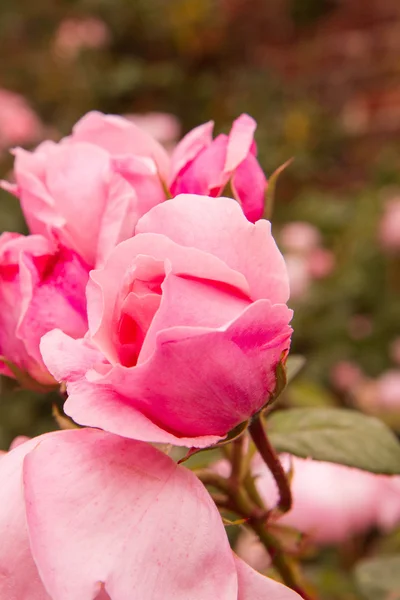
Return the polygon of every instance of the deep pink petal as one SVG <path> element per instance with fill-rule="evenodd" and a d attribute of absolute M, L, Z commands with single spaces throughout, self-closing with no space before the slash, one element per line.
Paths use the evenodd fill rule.
<path fill-rule="evenodd" d="M 272 236 L 269 221 L 260 220 L 254 225 L 248 222 L 237 202 L 227 198 L 219 198 L 217 202 L 211 198 L 184 194 L 154 208 L 140 219 L 136 228 L 137 233 L 151 232 L 164 234 L 178 244 L 189 247 L 194 247 L 217 256 L 231 268 L 243 274 L 249 283 L 252 298 L 268 298 L 273 303 L 285 303 L 289 296 L 289 284 L 284 260 Z"/>
<path fill-rule="evenodd" d="M 265 195 L 267 185 L 267 181 L 263 171 L 260 166 L 256 158 L 250 153 L 238 167 L 235 172 L 232 178 L 232 188 L 235 198 L 239 201 L 244 213 L 249 221 L 254 222 L 261 218 L 264 211 Z"/>
<path fill-rule="evenodd" d="M 230 600 L 237 597 L 237 577 L 235 565 L 218 511 L 203 486 L 191 472 L 177 465 L 168 457 L 151 446 L 95 430 L 68 430 L 47 437 L 26 457 L 24 465 L 24 484 L 32 551 L 44 582 L 52 597 L 58 600 L 91 600 L 99 592 L 102 582 L 112 600 L 132 600 L 132 593 L 141 600 L 160 598 L 167 600 L 208 600 L 212 597 Z"/>
<path fill-rule="evenodd" d="M 104 268 L 92 271 L 87 289 L 88 305 L 89 327 L 92 338 L 110 362 L 116 362 L 118 353 L 115 344 L 115 313 L 120 307 L 116 306 L 118 297 L 126 273 L 132 273 L 133 279 L 136 266 L 135 258 L 139 256 L 149 256 L 156 260 L 167 261 L 175 274 L 185 274 L 193 277 L 210 279 L 236 287 L 245 294 L 249 291 L 243 275 L 226 266 L 223 262 L 216 257 L 193 248 L 184 248 L 162 235 L 149 233 L 145 235 L 138 235 L 118 245 L 111 254 Z"/>
<path fill-rule="evenodd" d="M 66 411 L 79 423 L 104 428 L 115 433 L 148 441 L 164 441 L 169 443 L 172 435 L 182 439 L 181 445 L 188 445 L 189 437 L 193 446 L 204 446 L 204 436 L 223 437 L 234 427 L 262 408 L 275 386 L 275 369 L 282 355 L 289 348 L 291 329 L 288 324 L 292 312 L 283 305 L 271 306 L 268 301 L 260 300 L 247 308 L 240 317 L 227 327 L 218 330 L 184 327 L 177 327 L 159 332 L 156 351 L 146 362 L 129 369 L 117 364 L 104 375 L 88 374 L 89 379 L 70 385 Z M 152 423 L 163 429 L 156 432 L 147 426 L 141 430 L 137 421 L 137 413 L 141 413 Z M 59 354 L 58 360 L 61 364 L 64 358 Z"/>

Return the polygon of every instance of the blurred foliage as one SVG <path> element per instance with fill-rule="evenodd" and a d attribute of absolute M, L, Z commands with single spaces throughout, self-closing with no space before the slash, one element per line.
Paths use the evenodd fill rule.
<path fill-rule="evenodd" d="M 388 348 L 400 332 L 400 258 L 383 254 L 376 233 L 387 191 L 400 184 L 400 157 L 398 142 L 388 140 L 377 149 L 374 140 L 350 140 L 336 114 L 299 84 L 297 79 L 284 78 L 270 65 L 268 51 L 262 51 L 263 41 L 293 36 L 298 31 L 306 32 L 323 16 L 333 11 L 338 3 L 333 0 L 291 0 L 287 2 L 254 0 L 27 0 L 2 0 L 0 4 L 0 36 L 3 59 L 0 63 L 0 87 L 22 93 L 42 119 L 48 138 L 59 139 L 86 111 L 94 109 L 112 113 L 171 112 L 181 120 L 183 131 L 214 118 L 217 131 L 228 129 L 235 116 L 246 111 L 258 121 L 257 140 L 261 165 L 269 175 L 291 156 L 296 159 L 281 176 L 277 187 L 273 229 L 279 240 L 280 226 L 291 221 L 305 221 L 317 226 L 323 237 L 323 245 L 333 251 L 337 265 L 329 276 L 313 283 L 304 298 L 290 302 L 295 309 L 293 351 L 306 357 L 306 367 L 285 394 L 283 401 L 292 406 L 340 406 L 349 400 L 336 392 L 331 383 L 331 370 L 339 360 L 354 360 L 369 377 L 376 377 L 394 365 Z M 54 428 L 49 398 L 17 390 L 13 382 L 3 378 L 0 401 L 0 446 L 4 448 L 19 434 L 33 435 Z M 358 599 L 347 555 L 362 555 L 369 546 L 365 542 L 361 549 L 342 549 L 339 554 L 328 551 L 308 560 L 307 569 L 326 599 Z M 106 24 L 110 37 L 100 48 L 83 48 L 73 56 L 61 54 L 55 47 L 56 30 L 65 19 L 97 17 Z M 0 228 L 26 232 L 18 201 L 0 190 Z M 12 167 L 12 156 L 1 157 L 1 177 L 7 177 Z M 359 333 L 353 321 L 361 318 L 369 322 L 368 331 Z"/>

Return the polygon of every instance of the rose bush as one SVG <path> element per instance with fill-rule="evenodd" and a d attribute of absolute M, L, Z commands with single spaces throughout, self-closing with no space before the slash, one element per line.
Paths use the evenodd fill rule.
<path fill-rule="evenodd" d="M 49 433 L 21 444 L 0 458 L 0 537 L 0 597 L 9 600 L 93 600 L 130 600 L 133 596 L 145 600 L 157 598 L 180 600 L 209 600 L 214 597 L 223 600 L 295 600 L 300 598 L 296 593 L 276 582 L 260 575 L 232 554 L 218 511 L 204 487 L 190 471 L 177 465 L 168 457 L 149 445 L 96 430 L 85 429 Z"/>
<path fill-rule="evenodd" d="M 24 236 L 14 233 L 4 233 L 0 237 L 0 372 L 11 377 L 15 376 L 9 363 L 28 374 L 41 384 L 55 384 L 54 380 L 44 365 L 39 348 L 41 336 L 56 327 L 62 327 L 64 331 L 73 337 L 80 338 L 87 332 L 87 324 L 85 290 L 89 272 L 88 266 L 72 251 L 39 235 Z"/>
<path fill-rule="evenodd" d="M 284 262 L 271 234 L 269 222 L 262 220 L 253 225 L 244 216 L 238 204 L 233 199 L 182 195 L 154 208 L 138 222 L 135 237 L 118 245 L 102 269 L 92 271 L 87 290 L 89 325 L 89 336 L 83 341 L 76 341 L 59 330 L 44 336 L 41 347 L 45 363 L 58 381 L 67 381 L 69 397 L 65 406 L 65 411 L 78 422 L 137 439 L 186 445 L 206 446 L 217 441 L 264 406 L 275 389 L 277 364 L 286 356 L 290 343 L 291 330 L 289 323 L 292 313 L 285 304 L 289 295 L 288 280 Z"/>

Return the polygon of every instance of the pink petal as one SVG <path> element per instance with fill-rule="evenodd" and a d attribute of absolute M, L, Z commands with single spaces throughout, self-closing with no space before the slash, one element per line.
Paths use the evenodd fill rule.
<path fill-rule="evenodd" d="M 239 589 L 237 600 L 301 600 L 301 596 L 289 588 L 278 582 L 264 576 L 256 571 L 235 555 L 235 560 L 238 577 Z"/>
<path fill-rule="evenodd" d="M 0 549 L 0 598 L 7 600 L 51 600 L 42 583 L 35 564 L 32 558 L 26 522 L 22 483 L 21 478 L 22 463 L 25 456 L 43 438 L 38 438 L 19 445 L 13 450 L 1 456 L 0 463 L 0 534 L 1 538 Z"/>
<path fill-rule="evenodd" d="M 243 114 L 234 121 L 229 136 L 224 171 L 227 173 L 232 173 L 245 159 L 251 151 L 254 137 L 254 133 L 257 125 L 253 118 L 246 114 Z"/>
<path fill-rule="evenodd" d="M 263 171 L 260 166 L 256 158 L 250 153 L 237 168 L 232 177 L 232 189 L 235 197 L 239 202 L 245 215 L 249 221 L 254 222 L 261 218 L 264 211 L 265 195 L 267 185 L 267 181 Z"/>
<path fill-rule="evenodd" d="M 178 244 L 189 247 L 194 247 L 214 255 L 222 260 L 231 268 L 243 274 L 250 285 L 252 299 L 267 298 L 273 303 L 285 303 L 289 296 L 289 284 L 284 260 L 271 234 L 271 227 L 268 221 L 260 220 L 254 225 L 248 222 L 237 202 L 227 198 L 219 198 L 217 202 L 211 198 L 184 194 L 154 208 L 140 219 L 136 228 L 136 233 L 162 233 Z"/>
<path fill-rule="evenodd" d="M 208 122 L 197 127 L 192 130 L 182 138 L 175 148 L 172 155 L 172 159 L 170 179 L 170 184 L 174 182 L 180 172 L 199 155 L 199 153 L 210 145 L 212 141 L 212 135 L 214 124 L 213 120 Z"/>
<path fill-rule="evenodd" d="M 157 165 L 160 175 L 167 182 L 169 170 L 169 158 L 167 153 L 159 143 L 143 129 L 142 129 L 129 120 L 119 116 L 113 115 L 105 115 L 96 111 L 92 111 L 87 114 L 74 126 L 72 136 L 66 140 L 67 143 L 81 141 L 86 141 L 99 146 L 103 148 L 113 155 L 122 154 L 132 154 L 140 156 L 148 157 L 154 160 Z"/>
<path fill-rule="evenodd" d="M 219 514 L 204 487 L 191 472 L 178 466 L 164 454 L 145 444 L 94 430 L 83 429 L 66 431 L 48 436 L 25 458 L 24 471 L 25 493 L 32 551 L 50 595 L 58 600 L 91 600 L 100 590 L 101 582 L 112 600 L 131 600 L 133 589 L 135 597 L 145 600 L 161 597 L 165 600 L 208 600 L 212 597 L 233 600 L 237 594 L 237 576 L 234 562 Z"/>
<path fill-rule="evenodd" d="M 168 260 L 174 273 L 212 280 L 234 286 L 245 294 L 248 290 L 246 281 L 242 275 L 231 269 L 216 257 L 192 248 L 183 248 L 163 235 L 155 235 L 151 234 L 138 235 L 120 244 L 111 254 L 104 268 L 92 271 L 87 289 L 88 305 L 89 327 L 92 338 L 110 362 L 117 362 L 117 349 L 115 345 L 115 320 L 116 304 L 125 275 L 128 271 L 134 277 L 135 257 L 140 255 L 149 256 L 156 260 Z"/>
<path fill-rule="evenodd" d="M 188 327 L 177 327 L 161 331 L 156 340 L 157 346 L 153 355 L 145 362 L 132 368 L 116 365 L 105 374 L 90 376 L 87 380 L 68 385 L 69 397 L 65 407 L 68 414 L 79 423 L 103 428 L 112 432 L 147 441 L 171 442 L 171 435 L 178 439 L 177 445 L 204 446 L 207 438 L 222 438 L 233 428 L 262 408 L 275 386 L 275 370 L 282 354 L 289 348 L 291 329 L 288 325 L 292 312 L 283 305 L 271 306 L 268 301 L 260 300 L 247 308 L 242 315 L 227 327 L 216 330 Z M 153 426 L 140 427 L 137 420 L 140 412 Z M 61 365 L 65 357 L 60 354 L 53 359 Z M 44 358 L 49 359 L 50 347 Z"/>

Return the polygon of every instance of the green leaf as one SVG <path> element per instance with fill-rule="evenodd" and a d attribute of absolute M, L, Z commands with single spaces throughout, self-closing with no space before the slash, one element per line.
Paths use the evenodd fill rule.
<path fill-rule="evenodd" d="M 284 411 L 277 411 L 268 418 L 268 434 L 271 442 L 278 452 L 287 452 L 304 458 L 309 457 L 317 460 L 337 463 L 381 474 L 400 474 L 400 444 L 393 432 L 383 423 L 374 417 L 368 416 L 356 411 L 338 408 L 297 408 Z"/>
<path fill-rule="evenodd" d="M 400 600 L 400 554 L 397 555 L 380 557 L 363 561 L 356 567 L 355 572 L 356 583 L 366 600 Z"/>

